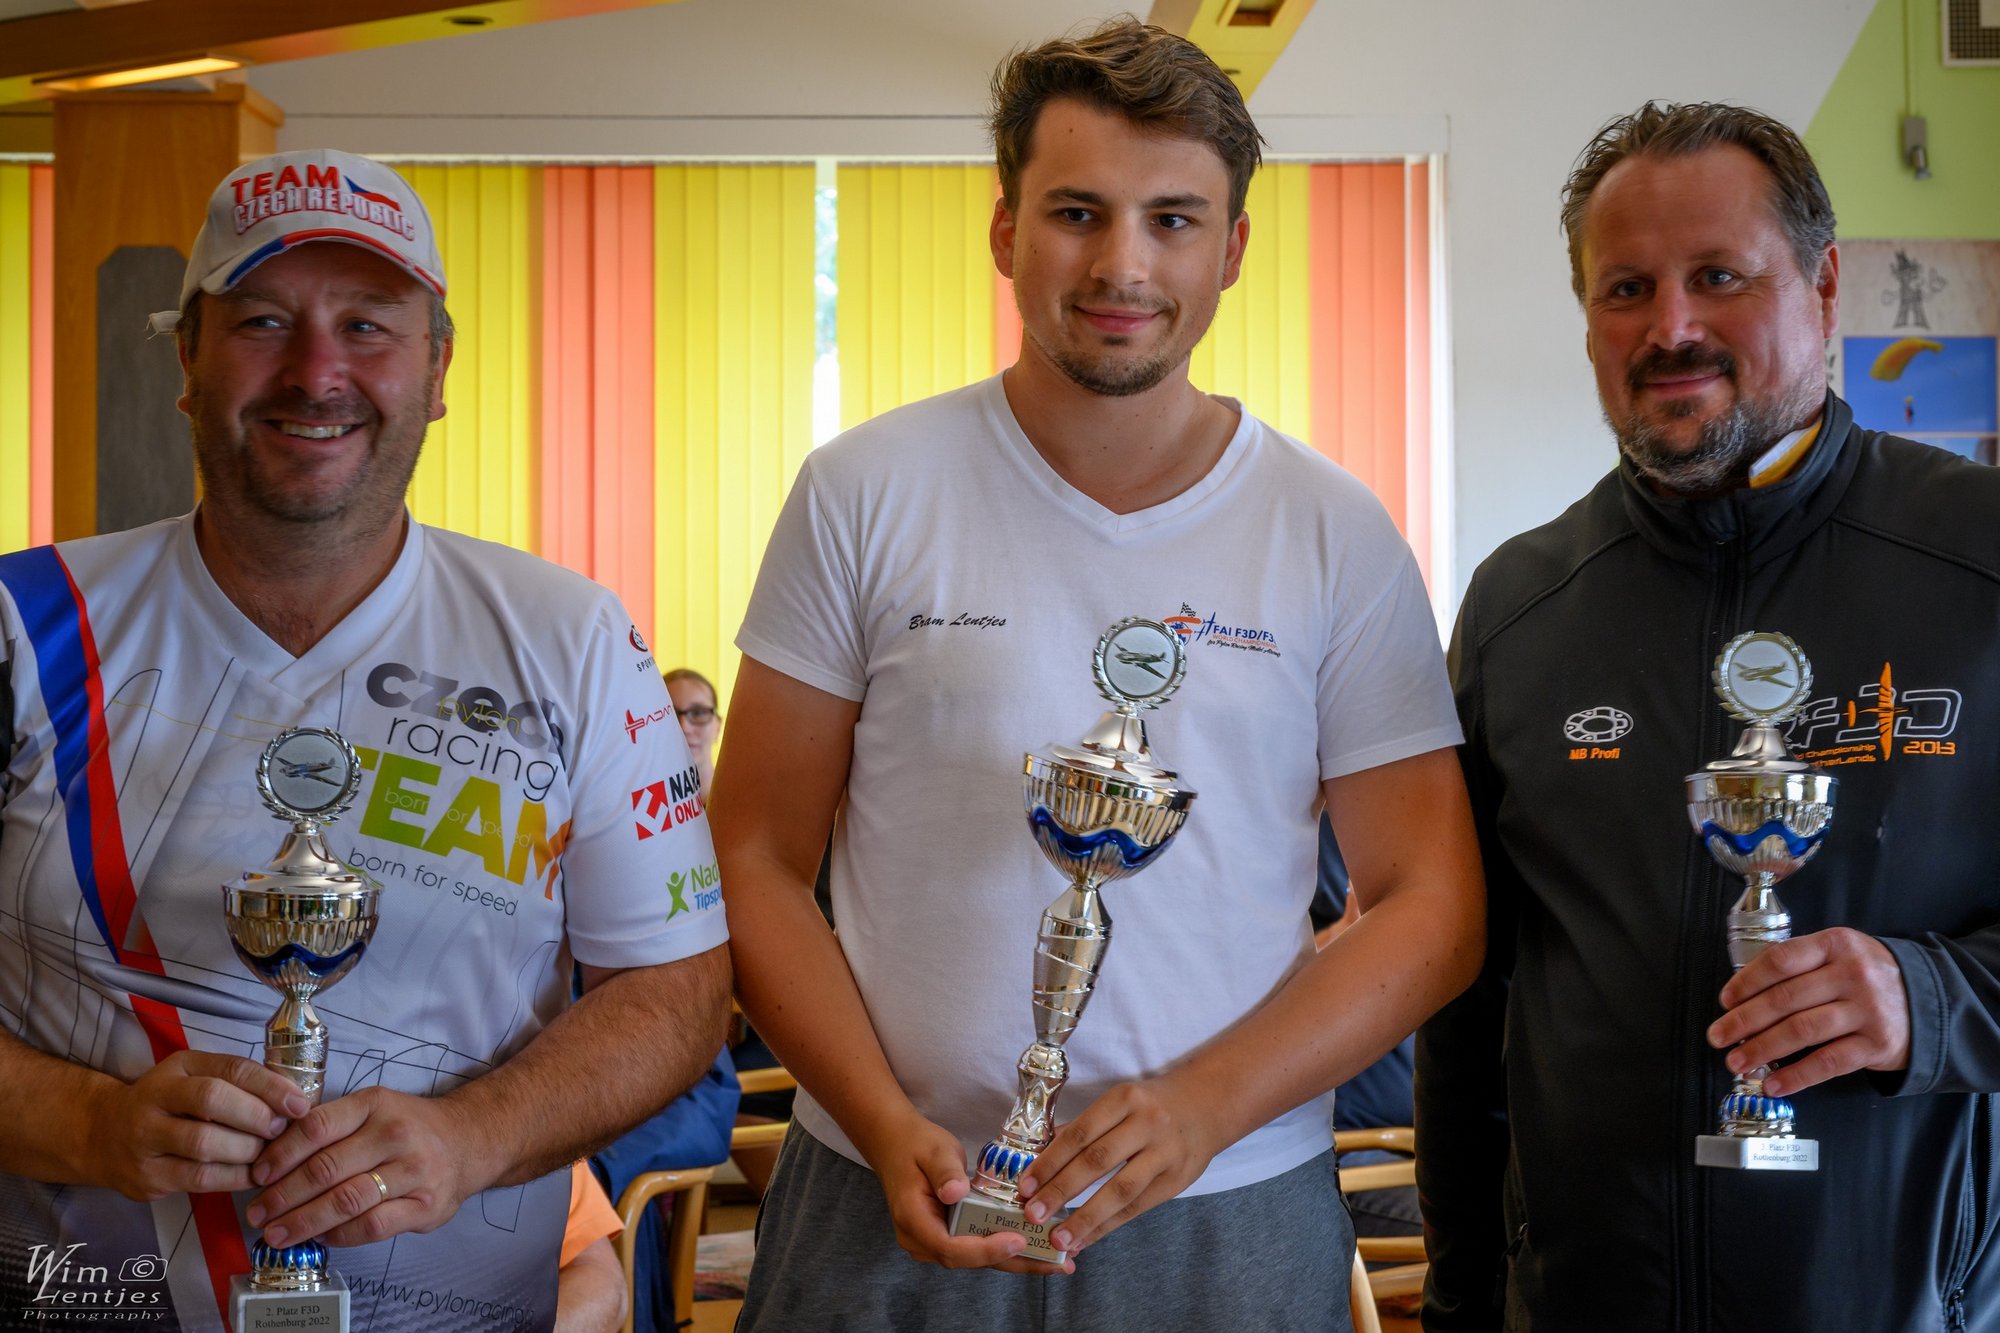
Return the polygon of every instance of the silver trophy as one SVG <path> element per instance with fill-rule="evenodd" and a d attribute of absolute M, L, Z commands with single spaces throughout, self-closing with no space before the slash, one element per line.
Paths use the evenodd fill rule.
<path fill-rule="evenodd" d="M 1181 827 L 1195 794 L 1157 763 L 1148 744 L 1142 712 L 1166 702 L 1185 677 L 1185 653 L 1175 632 L 1157 621 L 1130 617 L 1111 626 L 1098 641 L 1092 665 L 1100 693 L 1112 704 L 1076 747 L 1056 745 L 1025 759 L 1024 798 L 1029 827 L 1044 856 L 1070 879 L 1070 885 L 1042 915 L 1033 965 L 1033 1005 L 1037 1038 L 1018 1059 L 1018 1094 L 1001 1131 L 979 1154 L 971 1192 L 950 1210 L 952 1235 L 1022 1234 L 1027 1242 L 1024 1256 L 1061 1265 L 1067 1255 L 1049 1240 L 1056 1217 L 1037 1224 L 1027 1221 L 1016 1183 L 1054 1136 L 1054 1105 L 1070 1073 L 1064 1046 L 1089 1000 L 1110 940 L 1112 922 L 1098 891 L 1103 884 L 1135 874 L 1161 855 Z"/>
<path fill-rule="evenodd" d="M 314 1105 L 321 1101 L 327 1060 L 327 1028 L 311 1004 L 313 997 L 345 976 L 359 960 L 375 930 L 380 884 L 331 855 L 321 829 L 351 805 L 361 782 L 361 767 L 355 751 L 337 732 L 316 727 L 283 731 L 264 748 L 257 768 L 257 784 L 267 808 L 292 825 L 275 860 L 265 868 L 249 870 L 222 888 L 226 926 L 236 953 L 252 973 L 284 998 L 265 1026 L 266 1066 L 292 1081 Z M 234 1333 L 309 1327 L 347 1333 L 350 1298 L 345 1281 L 327 1267 L 327 1245 L 315 1239 L 277 1249 L 257 1240 L 250 1252 L 256 1271 L 232 1277 L 230 1324 Z"/>
<path fill-rule="evenodd" d="M 1830 828 L 1836 779 L 1791 757 L 1778 727 L 1806 702 L 1813 679 L 1810 663 L 1794 641 L 1778 633 L 1750 632 L 1729 641 L 1715 666 L 1715 687 L 1731 717 L 1750 724 L 1732 754 L 1685 778 L 1688 814 L 1698 836 L 1718 863 L 1745 878 L 1745 889 L 1728 915 L 1727 944 L 1731 964 L 1738 970 L 1771 945 L 1791 938 L 1790 916 L 1775 894 L 1776 884 L 1814 857 Z M 1719 1132 L 1697 1137 L 1696 1160 L 1699 1165 L 1742 1169 L 1812 1171 L 1818 1168 L 1818 1141 L 1796 1137 L 1792 1102 L 1763 1092 L 1768 1066 L 1758 1066 L 1736 1077 L 1719 1110 Z"/>

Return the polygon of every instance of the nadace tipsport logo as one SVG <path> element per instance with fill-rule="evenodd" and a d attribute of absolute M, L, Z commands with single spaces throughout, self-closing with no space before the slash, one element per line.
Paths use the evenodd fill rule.
<path fill-rule="evenodd" d="M 123 1258 L 115 1275 L 109 1265 L 90 1263 L 84 1241 L 61 1246 L 33 1245 L 28 1253 L 27 1282 L 32 1295 L 20 1313 L 24 1323 L 73 1323 L 90 1327 L 155 1322 L 166 1313 L 166 1261 L 160 1255 L 142 1254 Z"/>

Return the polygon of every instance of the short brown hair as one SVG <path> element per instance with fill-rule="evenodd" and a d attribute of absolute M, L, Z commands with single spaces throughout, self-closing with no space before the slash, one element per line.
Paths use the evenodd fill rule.
<path fill-rule="evenodd" d="M 1611 169 L 1631 156 L 1670 158 L 1693 154 L 1718 145 L 1736 145 L 1758 158 L 1770 172 L 1772 206 L 1792 248 L 1801 273 L 1816 282 L 1835 236 L 1835 218 L 1828 194 L 1807 149 L 1795 133 L 1781 122 L 1753 109 L 1722 103 L 1679 104 L 1648 102 L 1636 111 L 1608 122 L 1581 153 L 1563 189 L 1562 226 L 1567 236 L 1573 287 L 1580 302 L 1586 296 L 1581 254 L 1583 216 L 1591 195 Z"/>
<path fill-rule="evenodd" d="M 663 678 L 666 684 L 688 682 L 696 684 L 706 689 L 713 701 L 719 702 L 719 694 L 713 683 L 701 673 L 691 668 L 682 667 L 663 672 Z"/>
<path fill-rule="evenodd" d="M 1017 207 L 1020 174 L 1026 164 L 1033 130 L 1046 103 L 1072 97 L 1096 108 L 1120 114 L 1151 132 L 1199 141 L 1213 148 L 1225 163 L 1230 179 L 1229 217 L 1232 221 L 1243 212 L 1250 179 L 1260 164 L 1262 139 L 1233 81 L 1203 52 L 1185 38 L 1127 16 L 1106 22 L 1082 37 L 1058 39 L 1029 50 L 1018 50 L 1001 63 L 993 75 L 990 127 L 1003 194 L 1009 209 Z"/>

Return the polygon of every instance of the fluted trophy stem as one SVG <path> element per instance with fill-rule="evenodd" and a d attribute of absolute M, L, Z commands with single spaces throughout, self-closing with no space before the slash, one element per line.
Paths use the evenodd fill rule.
<path fill-rule="evenodd" d="M 1194 794 L 1154 760 L 1140 713 L 1168 698 L 1184 678 L 1185 656 L 1178 637 L 1161 622 L 1135 618 L 1117 622 L 1099 639 L 1093 663 L 1100 692 L 1113 704 L 1075 747 L 1057 746 L 1025 758 L 1023 791 L 1030 832 L 1045 857 L 1071 879 L 1068 887 L 1041 915 L 1032 967 L 1032 1005 L 1036 1038 L 1017 1060 L 1017 1094 L 1000 1131 L 977 1155 L 971 1192 L 951 1209 L 949 1225 L 953 1235 L 987 1235 L 1006 1229 L 1026 1238 L 1024 1256 L 1059 1264 L 1067 1257 L 1049 1238 L 1058 1218 L 1029 1223 L 1020 1199 L 1019 1180 L 1055 1136 L 1054 1108 L 1071 1070 L 1064 1045 L 1073 1033 L 1095 988 L 1111 936 L 1111 919 L 1100 892 L 1102 884 L 1136 874 L 1165 850 L 1183 824 Z"/>
<path fill-rule="evenodd" d="M 1033 1001 L 1037 1033 L 1042 1042 L 1060 1046 L 1074 1030 L 1092 994 L 1111 935 L 1112 922 L 1095 882 L 1087 878 L 1074 884 L 1041 915 L 1035 954 Z"/>
<path fill-rule="evenodd" d="M 1791 757 L 1777 725 L 1794 714 L 1808 697 L 1813 673 L 1802 651 L 1788 637 L 1754 631 L 1731 640 L 1714 668 L 1717 691 L 1731 715 L 1750 724 L 1730 758 L 1715 761 L 1685 779 L 1689 817 L 1704 846 L 1721 866 L 1743 876 L 1744 888 L 1726 916 L 1726 950 L 1733 970 L 1741 970 L 1768 948 L 1791 937 L 1791 919 L 1776 893 L 1777 883 L 1804 865 L 1818 850 L 1831 826 L 1834 779 Z M 1743 1169 L 1816 1171 L 1819 1145 L 1795 1135 L 1796 1112 L 1790 1100 L 1764 1091 L 1770 1067 L 1758 1066 L 1735 1076 L 1717 1112 L 1718 1132 L 1696 1138 L 1696 1160 L 1700 1165 Z"/>
<path fill-rule="evenodd" d="M 266 1067 L 292 1082 L 314 1106 L 322 1100 L 327 1060 L 327 1029 L 306 996 L 287 996 L 265 1027 Z"/>
<path fill-rule="evenodd" d="M 1017 1061 L 1018 1091 L 999 1136 L 981 1156 L 973 1187 L 1008 1203 L 1019 1198 L 1015 1181 L 1023 1165 L 1041 1152 L 1054 1136 L 1055 1099 L 1069 1078 L 1069 1062 L 1062 1047 L 1076 1026 L 1094 989 L 1111 936 L 1111 921 L 1095 883 L 1087 878 L 1071 885 L 1041 916 L 1034 961 L 1033 1006 L 1037 1037 Z"/>

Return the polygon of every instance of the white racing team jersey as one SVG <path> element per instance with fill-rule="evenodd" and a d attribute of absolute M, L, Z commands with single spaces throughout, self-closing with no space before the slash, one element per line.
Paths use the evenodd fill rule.
<path fill-rule="evenodd" d="M 286 827 L 261 805 L 254 777 L 261 748 L 287 726 L 333 727 L 357 748 L 365 773 L 355 804 L 327 830 L 332 851 L 382 883 L 378 928 L 356 969 L 314 1002 L 330 1029 L 327 1098 L 377 1086 L 419 1095 L 443 1094 L 514 1055 L 571 1002 L 572 960 L 607 968 L 645 967 L 706 951 L 727 939 L 719 882 L 696 780 L 656 664 L 631 619 L 606 589 L 531 556 L 412 523 L 394 569 L 331 633 L 296 660 L 250 623 L 208 576 L 189 518 L 0 558 L 0 676 L 11 693 L 11 753 L 0 790 L 0 1024 L 34 1048 L 129 1080 L 181 1047 L 262 1058 L 261 1020 L 279 1000 L 235 958 L 223 925 L 221 885 L 276 854 Z M 107 1191 L 0 1178 L 0 1325 L 220 1329 L 230 1275 L 248 1270 L 247 1195 L 173 1196 L 148 1206 Z M 569 1172 L 475 1196 L 440 1230 L 331 1254 L 352 1290 L 356 1333 L 458 1327 L 539 1329 L 550 1321 L 569 1184 Z"/>

